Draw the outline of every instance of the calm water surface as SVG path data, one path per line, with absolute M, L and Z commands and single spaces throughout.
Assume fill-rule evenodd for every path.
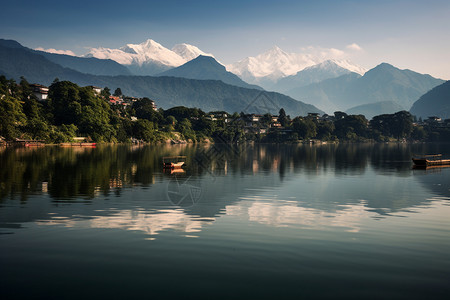
M 384 145 L 261 145 L 232 147 L 224 145 L 208 146 L 108 146 L 92 149 L 48 147 L 37 149 L 0 149 L 0 281 L 1 299 L 328 299 L 450 299 L 450 168 L 414 170 L 410 159 L 413 153 L 450 153 L 450 145 Z M 162 156 L 187 155 L 187 167 L 184 172 L 162 172 Z

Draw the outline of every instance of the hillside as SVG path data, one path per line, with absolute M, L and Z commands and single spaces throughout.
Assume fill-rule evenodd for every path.
M 434 88 L 425 94 L 420 97 L 413 105 L 410 112 L 418 117 L 426 118 L 430 116 L 437 116 L 443 119 L 450 119 L 450 81 L 446 81 L 446 82 Z
M 94 75 L 84 74 L 74 70 L 60 66 L 60 65 L 52 62 L 43 56 L 27 49 L 18 47 L 16 48 L 6 47 L 0 46 L 0 69 L 2 73 L 19 81 L 21 76 L 25 76 L 28 81 L 49 85 L 56 78 L 66 78 L 84 85 L 89 85 L 88 82 L 90 81 L 89 77 Z
M 236 75 L 230 72 L 226 71 L 226 68 L 215 60 L 213 57 L 200 55 L 196 58 L 186 63 L 181 66 L 156 75 L 157 76 L 166 76 L 186 78 L 190 79 L 209 80 L 220 80 L 228 84 L 241 87 L 250 88 L 263 89 L 255 85 L 251 85 L 245 82 Z
M 284 108 L 286 113 L 294 116 L 301 115 L 306 115 L 310 112 L 324 113 L 312 105 L 306 104 L 279 93 L 271 92 L 263 92 L 270 100 L 265 99 L 265 96 L 257 99 L 254 104 L 248 107 L 251 102 L 255 100 L 262 91 L 255 89 L 250 89 L 229 85 L 217 80 L 199 80 L 171 77 L 131 76 L 96 76 L 91 78 L 92 82 L 91 84 L 102 87 L 107 86 L 113 89 L 119 86 L 124 94 L 140 97 L 148 97 L 156 101 L 158 106 L 166 109 L 175 106 L 183 106 L 200 108 L 205 111 L 216 111 L 221 110 L 229 112 L 264 113 L 269 112 L 273 114 L 277 114 L 280 108 Z

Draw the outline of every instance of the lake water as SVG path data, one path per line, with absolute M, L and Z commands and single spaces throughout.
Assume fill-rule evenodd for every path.
M 403 144 L 353 145 L 244 145 L 231 147 L 226 145 L 129 146 L 105 146 L 92 149 L 48 147 L 36 149 L 0 149 L 0 299 L 331 299 L 450 299 L 450 168 L 412 169 L 411 156 L 415 153 L 450 153 L 450 145 L 425 144 L 409 145 Z M 187 155 L 187 166 L 184 172 L 163 172 L 162 157 L 170 155 Z

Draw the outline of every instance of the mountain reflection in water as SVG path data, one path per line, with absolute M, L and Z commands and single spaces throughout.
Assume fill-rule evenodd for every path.
M 35 222 L 40 225 L 55 225 L 88 228 L 116 228 L 141 231 L 153 237 L 165 230 L 173 230 L 193 236 L 222 216 L 238 216 L 249 221 L 273 226 L 340 227 L 347 231 L 358 231 L 362 221 L 368 218 L 382 218 L 389 215 L 404 215 L 415 207 L 430 205 L 431 199 L 417 192 L 421 186 L 437 197 L 450 198 L 449 169 L 444 169 L 433 172 L 411 169 L 411 153 L 449 150 L 446 145 L 366 144 L 312 146 L 308 145 L 194 145 L 132 147 L 128 146 L 105 146 L 93 149 L 48 147 L 35 149 L 5 149 L 0 153 L 1 169 L 0 209 L 1 227 L 19 226 L 25 222 Z M 183 173 L 163 173 L 161 160 L 162 156 L 187 155 L 187 167 Z

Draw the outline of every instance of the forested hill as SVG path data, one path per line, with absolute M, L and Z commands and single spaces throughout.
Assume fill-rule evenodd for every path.
M 175 106 L 179 106 L 196 107 L 206 111 L 222 110 L 230 112 L 240 112 L 242 111 L 263 114 L 269 112 L 273 114 L 277 113 L 280 108 L 284 108 L 287 113 L 293 115 L 306 115 L 312 112 L 324 113 L 312 105 L 301 102 L 279 93 L 271 92 L 261 92 L 260 90 L 243 88 L 226 84 L 218 80 L 196 80 L 183 78 L 169 77 L 133 76 L 116 76 L 112 77 L 104 76 L 99 76 L 91 78 L 92 84 L 103 87 L 107 86 L 113 90 L 119 86 L 125 94 L 141 97 L 148 97 L 155 100 L 160 108 L 169 108 Z M 257 97 L 263 93 L 265 97 Z

